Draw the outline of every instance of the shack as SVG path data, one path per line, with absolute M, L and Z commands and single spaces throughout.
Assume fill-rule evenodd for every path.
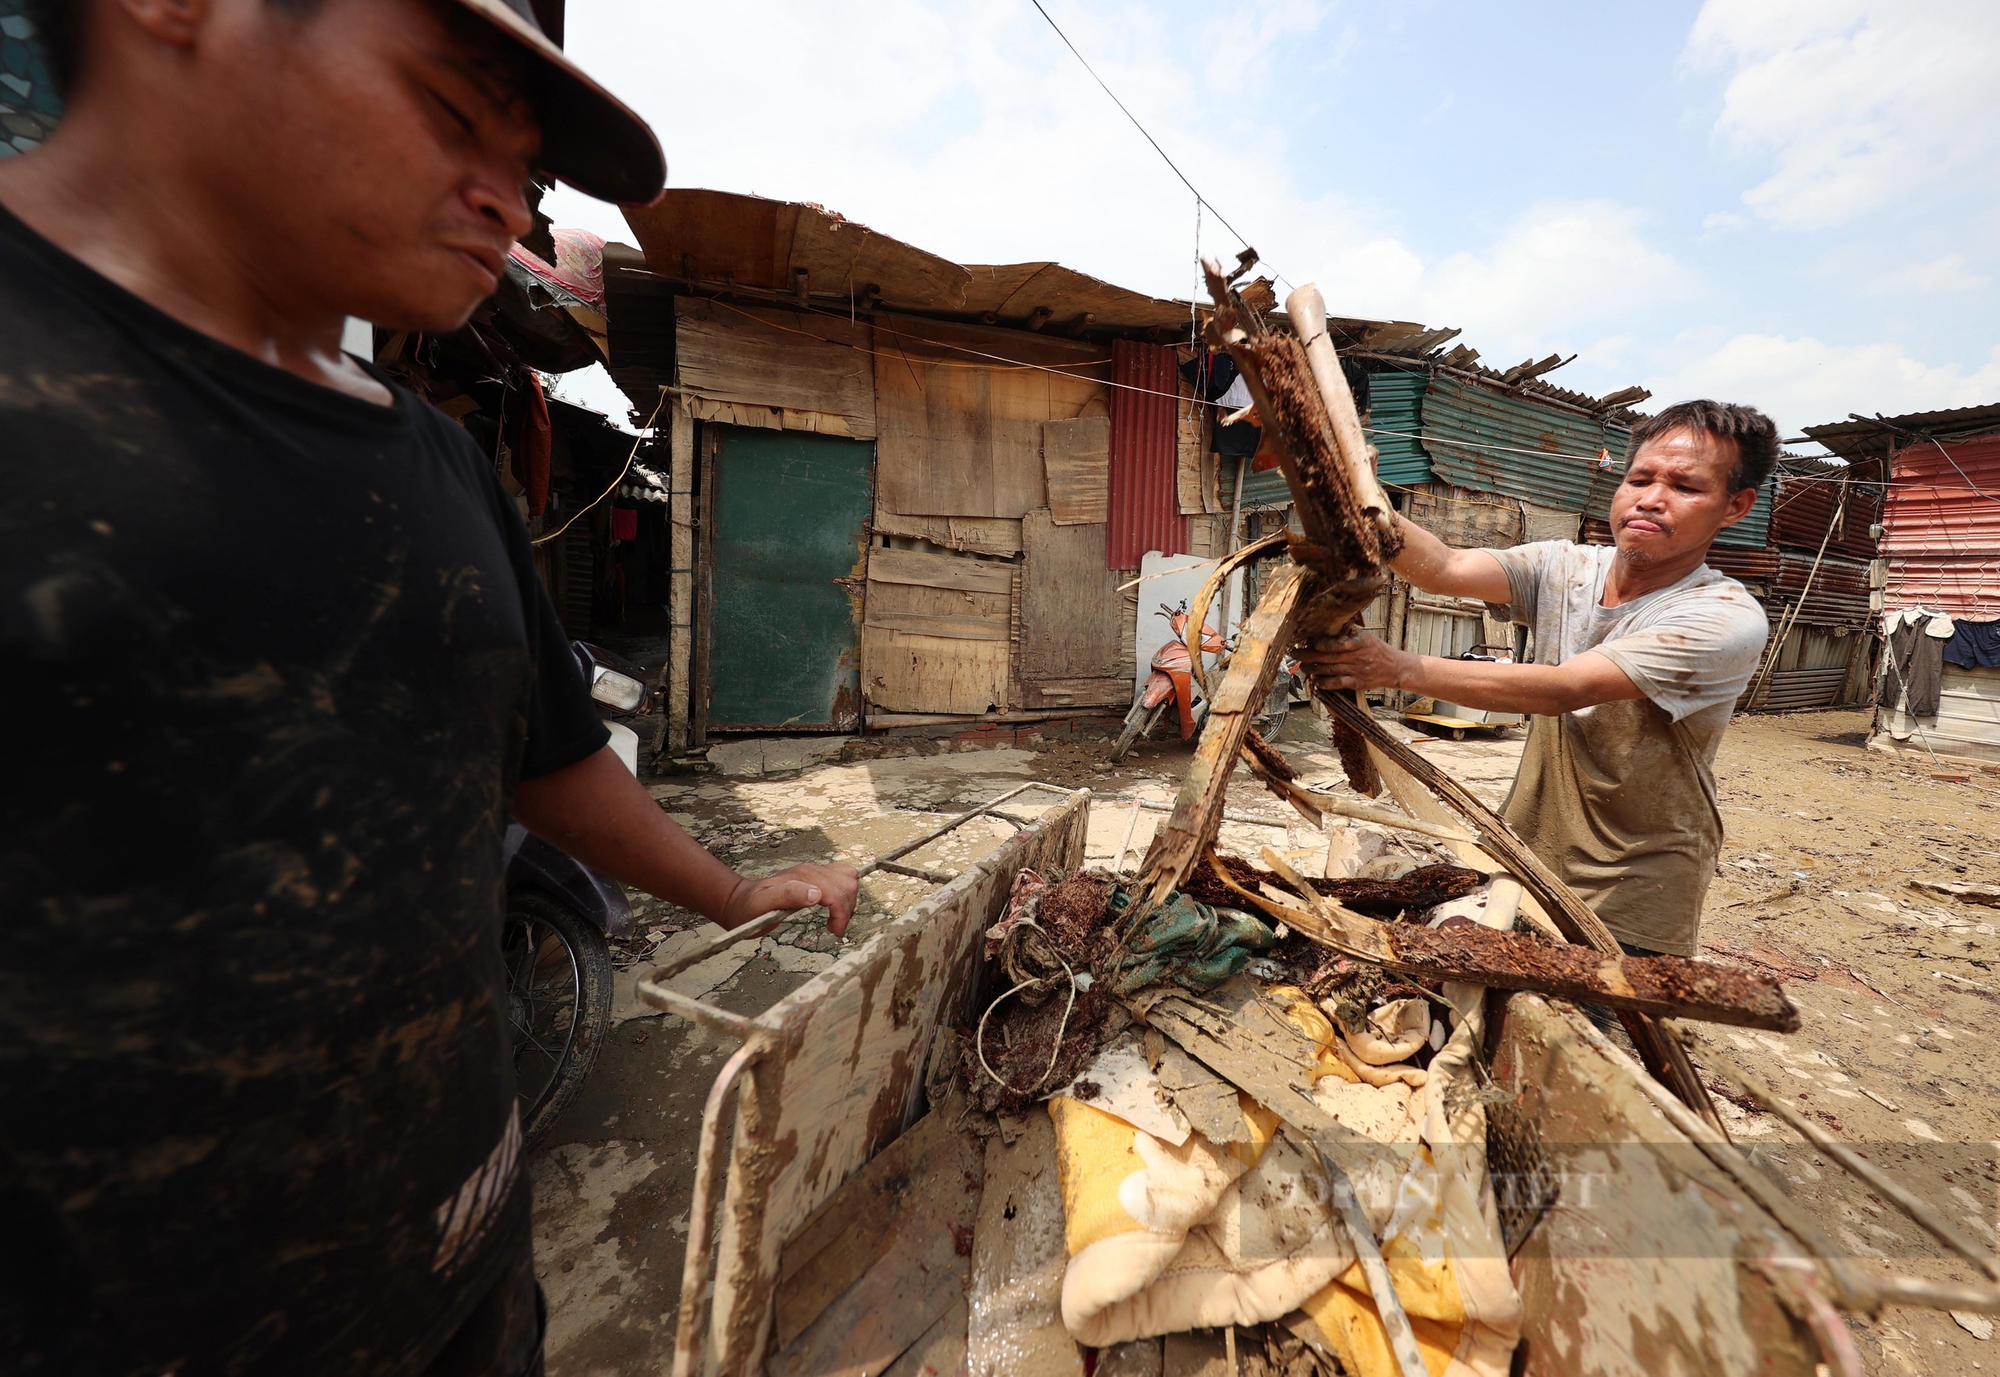
M 1126 290 L 1053 263 L 958 265 L 813 205 L 686 188 L 625 212 L 640 246 L 605 245 L 602 262 L 609 370 L 652 435 L 635 462 L 665 477 L 670 628 L 661 750 L 681 751 L 722 733 L 950 726 L 1005 728 L 1122 711 L 1133 696 L 1141 589 L 1129 588 L 1149 554 L 1209 557 L 1227 552 L 1231 524 L 1211 435 L 1215 408 L 1198 396 L 1193 307 Z M 1350 349 L 1423 333 L 1411 322 L 1340 322 L 1337 342 Z
M 1869 581 L 1883 501 L 1878 464 L 1843 465 L 1789 454 L 1780 461 L 1767 551 L 1741 553 L 1746 566 L 1740 573 L 1727 568 L 1728 557 L 1715 563 L 1745 582 L 1762 599 L 1772 626 L 1765 657 L 1740 704 L 1741 710 L 1781 712 L 1862 704 L 1871 701 L 1875 658 Z M 1759 554 L 1763 557 L 1754 572 L 1746 565 Z
M 1887 474 L 1880 523 L 1880 556 L 1871 567 L 1871 602 L 1883 650 L 1875 684 L 1876 722 L 1870 746 L 1934 761 L 2000 761 L 2000 404 L 1889 417 L 1859 417 L 1807 429 L 1804 433 L 1863 473 Z

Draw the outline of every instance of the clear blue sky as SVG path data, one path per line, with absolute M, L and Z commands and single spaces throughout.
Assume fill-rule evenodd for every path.
M 1714 0 L 1700 4 L 1243 3 L 1149 5 L 1043 0 L 1051 14 L 1209 199 L 1291 281 L 1317 280 L 1334 311 L 1464 327 L 1464 340 L 1499 367 L 1558 350 L 1581 357 L 1551 381 L 1598 393 L 1638 381 L 1666 400 L 1706 394 L 1765 405 L 1788 432 L 1857 411 L 1896 411 L 2000 401 L 1995 242 L 2000 242 L 2000 3 L 1849 0 Z M 699 7 L 644 0 L 570 0 L 569 49 L 655 122 L 669 153 L 671 182 L 811 200 L 961 262 L 1056 259 L 1127 286 L 1176 297 L 1194 291 L 1194 199 L 1090 79 L 1027 0 L 882 0 L 862 6 L 763 0 Z M 557 220 L 630 240 L 615 210 L 562 191 L 549 204 Z M 1202 248 L 1233 254 L 1235 240 L 1207 215 Z

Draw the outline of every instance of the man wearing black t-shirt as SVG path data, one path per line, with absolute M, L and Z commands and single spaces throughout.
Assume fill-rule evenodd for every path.
M 66 118 L 45 148 L 0 163 L 0 675 L 8 708 L 0 759 L 0 1374 L 518 1374 L 539 1370 L 541 1344 L 498 941 L 507 813 L 599 870 L 733 926 L 770 910 L 823 904 L 843 932 L 857 887 L 847 867 L 803 866 L 760 881 L 739 877 L 685 836 L 616 761 L 571 659 L 514 509 L 466 432 L 337 346 L 345 315 L 416 331 L 453 331 L 495 287 L 513 239 L 531 225 L 522 190 L 536 167 L 611 200 L 649 201 L 665 179 L 652 133 L 541 37 L 525 0 L 46 0 L 38 17 L 67 90 Z

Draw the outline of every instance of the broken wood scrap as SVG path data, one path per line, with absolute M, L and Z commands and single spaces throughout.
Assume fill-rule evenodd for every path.
M 1141 870 L 1142 900 L 1134 905 L 1129 919 L 1136 923 L 1178 889 L 1219 830 L 1228 782 L 1255 714 L 1266 699 L 1278 666 L 1279 648 L 1291 643 L 1299 605 L 1316 584 L 1314 574 L 1298 564 L 1288 564 L 1276 569 L 1258 605 L 1241 630 L 1232 662 L 1210 701 L 1209 714 L 1171 815 L 1157 832 Z
M 1356 490 L 1352 471 L 1343 458 L 1333 419 L 1300 338 L 1269 330 L 1229 287 L 1218 266 L 1205 265 L 1209 289 L 1217 306 L 1208 326 L 1209 340 L 1227 350 L 1243 376 L 1294 497 L 1307 540 L 1326 552 L 1325 574 L 1344 569 L 1330 580 L 1336 582 L 1380 569 L 1393 549 L 1385 551 L 1382 532 L 1368 513 L 1364 495 Z
M 1287 911 L 1285 920 L 1307 937 L 1340 952 L 1420 980 L 1525 990 L 1657 1016 L 1673 1016 L 1785 1032 L 1796 1031 L 1800 1017 L 1777 981 L 1757 971 L 1671 956 L 1622 957 L 1489 928 L 1467 920 L 1440 928 L 1377 922 L 1316 893 L 1268 849 L 1265 857 L 1309 907 Z
M 949 1103 L 934 1110 L 870 1161 L 814 1212 L 786 1244 L 780 1258 L 774 1317 L 776 1350 L 769 1366 L 775 1377 L 863 1377 L 888 1368 L 964 1298 L 984 1170 L 982 1145 L 975 1135 L 953 1128 L 958 1106 Z
M 1317 691 L 1336 722 L 1344 722 L 1367 741 L 1369 747 L 1466 820 L 1482 835 L 1483 849 L 1516 878 L 1567 940 L 1613 956 L 1623 949 L 1596 914 L 1493 812 L 1464 786 L 1384 730 L 1370 713 L 1333 692 Z M 1625 1009 L 1620 1015 L 1646 1067 L 1717 1132 L 1727 1135 L 1720 1118 L 1675 1029 L 1658 1025 L 1644 1016 Z M 1398 799 L 1414 811 L 1418 799 Z
M 1417 868 L 1394 880 L 1336 877 L 1302 879 L 1318 894 L 1337 900 L 1363 914 L 1390 919 L 1403 912 L 1428 909 L 1470 893 L 1486 880 L 1481 872 L 1447 863 Z M 1231 905 L 1248 888 L 1279 878 L 1275 871 L 1267 871 L 1239 858 L 1213 854 L 1192 876 L 1182 892 L 1211 905 Z
M 1298 771 L 1253 727 L 1246 735 L 1242 760 L 1276 797 L 1289 804 L 1309 823 L 1316 828 L 1324 826 L 1324 816 L 1317 798 L 1297 784 Z

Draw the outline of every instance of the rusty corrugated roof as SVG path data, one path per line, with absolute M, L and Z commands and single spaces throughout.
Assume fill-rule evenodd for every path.
M 1116 570 L 1138 569 L 1144 554 L 1152 550 L 1169 555 L 1187 553 L 1187 519 L 1180 512 L 1177 481 L 1176 411 L 1177 381 L 1174 349 L 1126 339 L 1113 342 L 1113 372 L 1108 497 L 1107 567 Z
M 2000 404 L 1871 418 L 1853 417 L 1845 421 L 1805 428 L 1804 434 L 1832 452 L 1853 461 L 1880 460 L 1890 449 L 1906 447 L 1914 437 L 1925 436 L 1941 440 L 1962 439 L 2000 430 Z

